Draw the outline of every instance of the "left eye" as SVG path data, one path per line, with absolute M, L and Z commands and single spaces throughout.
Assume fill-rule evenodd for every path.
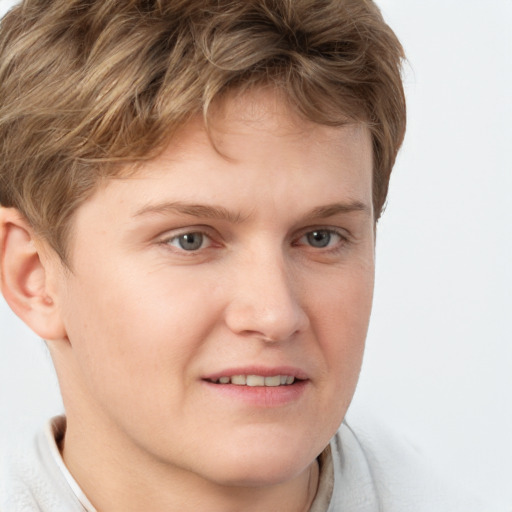
M 339 243 L 342 239 L 341 235 L 334 231 L 327 229 L 318 229 L 307 233 L 301 237 L 300 242 L 309 246 L 320 249 L 329 247 Z
M 167 243 L 172 246 L 186 251 L 195 251 L 209 246 L 211 242 L 210 238 L 206 235 L 200 232 L 192 232 L 188 233 L 185 233 L 172 237 Z

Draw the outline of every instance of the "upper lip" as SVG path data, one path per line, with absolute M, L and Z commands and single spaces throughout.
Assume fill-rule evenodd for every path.
M 265 367 L 259 366 L 246 366 L 242 367 L 236 367 L 224 369 L 204 376 L 203 380 L 217 380 L 223 377 L 231 377 L 237 375 L 254 375 L 268 377 L 280 375 L 283 376 L 291 376 L 298 380 L 307 380 L 309 377 L 305 371 L 296 367 L 288 366 Z

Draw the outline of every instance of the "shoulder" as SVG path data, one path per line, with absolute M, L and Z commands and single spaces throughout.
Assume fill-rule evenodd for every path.
M 19 440 L 3 453 L 0 459 L 0 510 L 12 512 L 82 512 L 83 509 L 73 496 L 66 481 L 62 477 L 58 468 L 54 465 L 49 452 L 47 437 L 47 432 L 41 432 L 35 439 L 24 442 Z
M 22 449 L 21 446 L 17 445 L 8 449 L 0 458 L 0 510 L 24 511 L 40 510 L 35 495 L 38 491 L 32 492 L 30 482 L 34 480 L 37 469 L 35 462 L 28 451 Z
M 335 486 L 333 501 L 341 503 L 330 510 L 335 510 L 394 512 L 479 512 L 489 512 L 482 503 L 452 485 L 410 444 L 388 428 L 380 425 L 370 418 L 360 414 L 349 414 L 336 436 L 331 443 L 335 473 Z M 343 493 L 338 489 L 343 488 Z

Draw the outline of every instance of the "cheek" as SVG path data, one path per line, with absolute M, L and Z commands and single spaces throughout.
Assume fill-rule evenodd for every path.
M 312 296 L 311 303 L 315 309 L 309 314 L 312 321 L 312 327 L 315 331 L 328 368 L 327 372 L 331 377 L 335 392 L 350 399 L 358 379 L 368 327 L 372 304 L 374 277 L 372 259 L 368 259 L 367 263 L 357 266 L 329 280 L 325 287 L 327 291 L 320 292 Z
M 337 269 L 330 274 L 326 274 L 316 286 L 309 286 L 309 303 L 314 309 L 312 316 L 322 318 L 323 322 L 337 332 L 343 332 L 347 334 L 347 339 L 358 339 L 361 330 L 366 331 L 371 311 L 373 297 L 374 279 L 374 265 L 372 256 L 368 254 L 368 257 L 349 266 Z
M 164 277 L 157 273 L 145 274 L 136 270 L 116 268 L 116 273 L 97 270 L 85 277 L 81 276 L 76 285 L 69 290 L 73 294 L 70 309 L 66 311 L 68 335 L 77 361 L 90 386 L 113 393 L 140 392 L 149 386 L 169 388 L 169 380 L 175 378 L 186 380 L 185 371 L 189 362 L 199 350 L 216 317 L 214 307 L 215 301 L 207 299 L 213 296 L 198 285 L 190 286 L 190 280 Z

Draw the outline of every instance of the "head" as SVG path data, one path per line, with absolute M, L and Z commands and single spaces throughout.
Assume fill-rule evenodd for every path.
M 372 0 L 274 0 L 210 2 L 206 0 L 103 2 L 25 0 L 2 20 L 0 75 L 0 137 L 3 146 L 0 164 L 0 205 L 17 208 L 65 261 L 66 245 L 75 210 L 89 197 L 103 180 L 126 172 L 127 164 L 154 158 L 186 121 L 199 113 L 207 123 L 212 105 L 227 96 L 264 86 L 276 88 L 293 111 L 315 123 L 337 127 L 353 121 L 364 123 L 371 132 L 373 155 L 373 205 L 376 221 L 380 215 L 386 198 L 390 174 L 405 131 L 405 105 L 400 73 L 402 48 Z
M 405 128 L 405 108 L 400 76 L 402 48 L 372 2 L 364 0 L 112 1 L 27 0 L 5 17 L 0 38 L 0 138 L 3 142 L 0 166 L 0 201 L 4 209 L 2 225 L 2 279 L 4 295 L 19 315 L 49 342 L 71 424 L 96 424 L 114 433 L 106 444 L 116 444 L 116 453 L 127 452 L 169 464 L 209 480 L 232 485 L 274 484 L 297 477 L 315 458 L 341 423 L 356 385 L 371 306 L 373 283 L 374 228 L 385 201 L 389 177 Z M 257 386 L 236 387 L 238 375 Z M 80 445 L 77 426 L 69 430 L 76 447 Z M 274 389 L 275 379 L 293 380 Z

